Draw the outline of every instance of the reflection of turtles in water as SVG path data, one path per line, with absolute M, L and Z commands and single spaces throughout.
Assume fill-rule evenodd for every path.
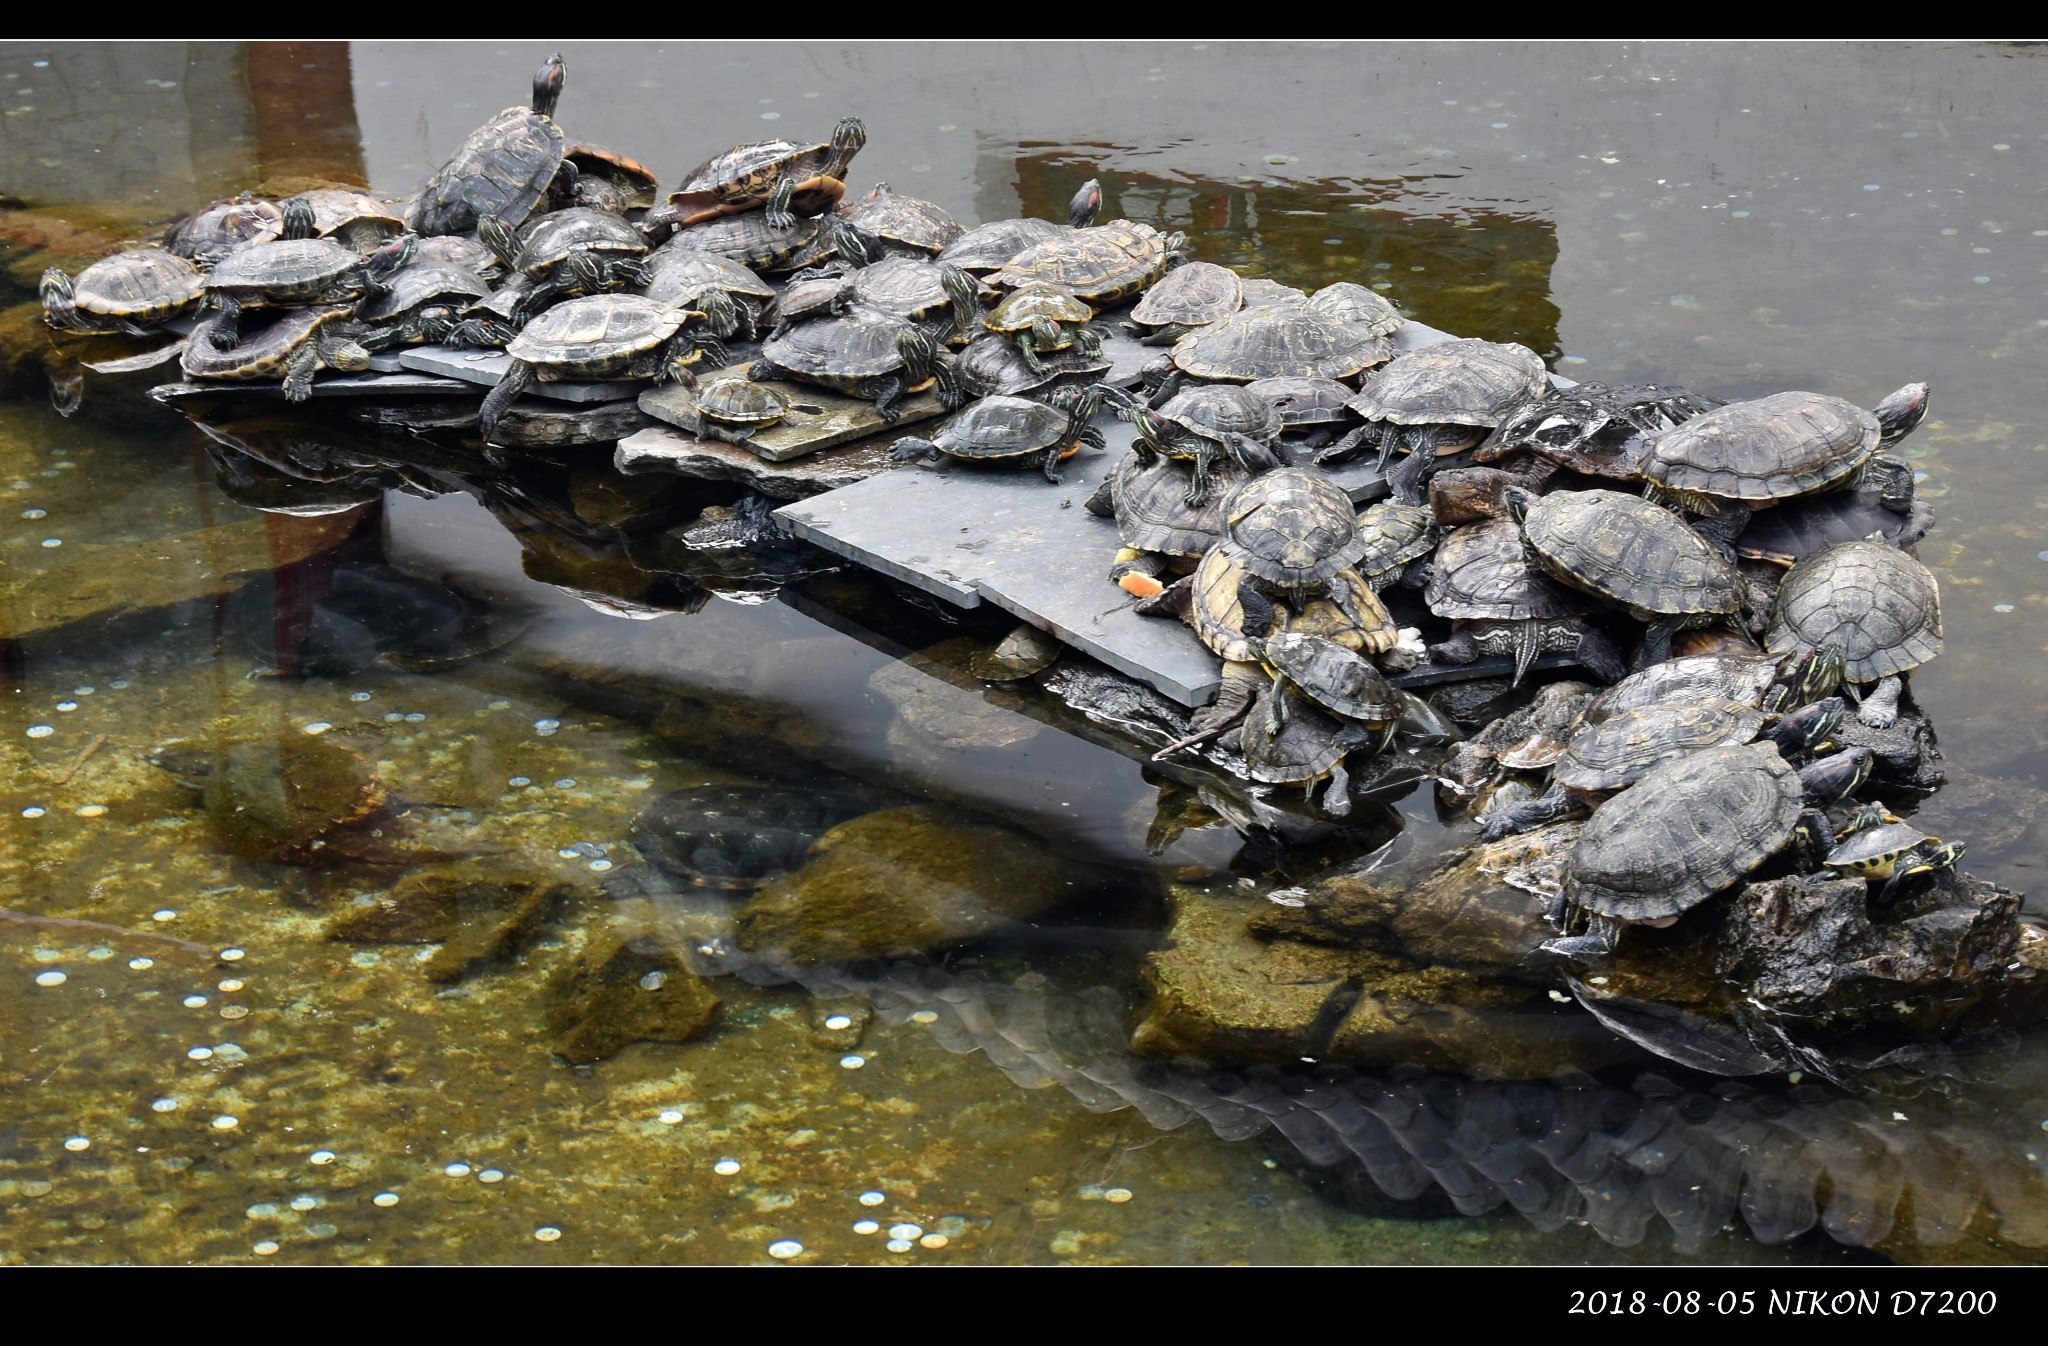
M 376 841 L 368 825 L 386 814 L 390 796 L 366 757 L 340 744 L 294 730 L 274 739 L 255 739 L 212 744 L 184 740 L 161 745 L 149 754 L 149 760 L 198 794 L 223 848 L 242 858 L 266 863 L 306 865 L 345 862 L 378 862 Z
M 697 887 L 735 891 L 756 888 L 803 865 L 810 844 L 832 827 L 868 810 L 857 801 L 821 790 L 751 785 L 703 785 L 675 792 L 656 800 L 634 821 L 631 834 L 635 847 L 658 868 Z
M 455 588 L 378 563 L 337 566 L 324 580 L 324 586 L 288 583 L 282 576 L 268 576 L 241 589 L 229 601 L 230 624 L 251 656 L 287 675 L 342 676 L 376 666 L 427 673 L 460 664 L 507 645 L 520 631 L 520 624 L 496 614 L 486 602 Z

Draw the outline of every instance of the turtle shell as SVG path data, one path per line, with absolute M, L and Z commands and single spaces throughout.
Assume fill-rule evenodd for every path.
M 1366 550 L 1355 567 L 1372 583 L 1431 552 L 1438 544 L 1438 530 L 1433 512 L 1427 508 L 1389 499 L 1380 501 L 1359 515 L 1357 522 L 1359 534 L 1366 544 Z
M 445 165 L 435 173 L 406 212 L 406 226 L 422 235 L 472 233 L 481 215 L 497 215 L 516 229 L 542 200 L 561 166 L 566 146 L 565 137 L 553 120 L 525 106 L 505 109 L 472 133 Z
M 1110 371 L 1111 363 L 1106 356 L 1087 354 L 1077 342 L 1056 351 L 1039 350 L 1046 373 L 1033 371 L 1012 339 L 989 333 L 972 341 L 953 362 L 954 376 L 970 397 L 994 394 L 1024 394 L 1057 382 L 1093 382 Z
M 1573 846 L 1564 881 L 1565 898 L 1594 912 L 1632 922 L 1676 916 L 1733 884 L 1782 847 L 1794 831 L 1805 801 L 1798 775 L 1770 742 L 1708 748 L 1663 764 L 1597 807 Z
M 1943 644 L 1938 587 L 1932 574 L 1919 562 L 1884 542 L 1854 541 L 1817 552 L 1793 566 L 1780 586 L 1765 644 L 1773 655 L 1839 643 L 1845 655 L 1844 680 L 1860 684 L 1907 671 L 1937 657 Z
M 277 240 L 250 245 L 222 259 L 204 279 L 206 291 L 224 291 L 281 301 L 312 298 L 323 293 L 361 265 L 363 259 L 351 249 L 327 239 Z
M 769 224 L 764 212 L 752 211 L 743 214 L 719 216 L 678 231 L 669 243 L 723 257 L 759 272 L 775 272 L 793 268 L 797 256 L 818 238 L 822 224 L 815 218 L 799 218 L 786 229 Z
M 1180 368 L 1197 378 L 1240 383 L 1285 376 L 1343 379 L 1386 361 L 1393 352 L 1392 342 L 1357 326 L 1297 307 L 1267 306 L 1245 309 L 1186 335 L 1173 347 L 1172 360 Z
M 844 281 L 855 301 L 880 312 L 907 319 L 920 318 L 949 304 L 950 297 L 943 283 L 939 266 L 928 260 L 898 255 L 883 258 L 854 272 Z
M 587 207 L 574 207 L 548 213 L 528 226 L 521 235 L 521 247 L 514 264 L 517 270 L 531 276 L 539 276 L 565 259 L 573 249 L 640 256 L 649 250 L 645 235 L 618 215 Z
M 717 289 L 739 298 L 763 302 L 774 299 L 777 291 L 744 266 L 732 259 L 681 245 L 688 235 L 679 235 L 645 257 L 644 265 L 651 278 L 642 293 L 661 302 L 691 303 L 707 291 Z
M 842 201 L 834 213 L 861 229 L 882 239 L 885 243 L 913 249 L 928 256 L 937 255 L 964 235 L 965 230 L 944 208 L 932 202 L 895 193 L 883 183 L 867 196 L 857 201 Z
M 334 188 L 319 188 L 299 194 L 313 208 L 315 233 L 319 236 L 327 236 L 355 225 L 367 225 L 387 239 L 405 231 L 404 221 L 383 201 L 359 192 Z
M 1304 302 L 1307 309 L 1332 318 L 1364 327 L 1377 336 L 1391 336 L 1408 321 L 1392 303 L 1374 290 L 1349 282 L 1336 282 L 1317 291 Z
M 624 294 L 607 294 L 572 299 L 549 308 L 525 326 L 506 348 L 506 353 L 516 359 L 572 377 L 602 378 L 625 367 L 634 357 L 657 347 L 674 335 L 683 320 L 684 313 L 640 296 Z
M 735 375 L 698 387 L 692 399 L 692 404 L 700 414 L 721 422 L 737 425 L 768 425 L 782 419 L 789 411 L 787 401 L 774 390 Z
M 91 264 L 72 282 L 75 306 L 83 312 L 145 324 L 169 318 L 191 306 L 202 293 L 203 275 L 190 261 L 161 249 L 145 248 L 126 251 Z
M 414 265 L 443 264 L 456 266 L 491 280 L 504 272 L 503 263 L 486 247 L 475 239 L 456 235 L 442 235 L 420 240 L 414 253 Z
M 1222 502 L 1228 492 L 1249 479 L 1250 474 L 1229 459 L 1221 460 L 1210 468 L 1211 489 L 1201 507 L 1191 508 L 1184 502 L 1192 471 L 1184 461 L 1132 453 L 1121 459 L 1109 480 L 1120 537 L 1125 547 L 1172 556 L 1200 557 L 1218 542 L 1222 529 Z
M 1399 719 L 1405 709 L 1398 693 L 1370 661 L 1357 652 L 1324 637 L 1288 630 L 1265 640 L 1262 661 L 1288 677 L 1303 693 L 1337 715 L 1373 726 L 1383 726 Z
M 245 244 L 275 240 L 282 232 L 282 210 L 276 203 L 254 198 L 248 191 L 235 198 L 218 200 L 190 216 L 168 235 L 165 242 L 166 250 L 179 257 L 188 259 L 229 250 Z
M 351 309 L 348 304 L 287 308 L 263 313 L 260 320 L 245 322 L 239 344 L 223 351 L 213 344 L 210 331 L 219 318 L 213 314 L 199 320 L 180 355 L 180 365 L 186 375 L 193 378 L 239 380 L 281 379 L 299 348 L 329 323 L 348 319 Z
M 799 214 L 816 214 L 833 206 L 843 193 L 843 183 L 829 170 L 843 167 L 831 142 L 804 146 L 775 139 L 736 146 L 698 165 L 668 197 L 669 204 L 680 209 L 679 222 L 691 224 L 719 216 L 747 212 L 766 203 L 777 181 L 786 176 L 796 179 L 799 186 L 791 205 Z
M 1863 488 L 1828 492 L 1785 502 L 1773 508 L 1756 511 L 1735 543 L 1738 556 L 1789 566 L 1823 548 L 1878 535 L 1893 547 L 1906 548 L 1918 542 L 1934 526 L 1933 508 L 1916 498 L 1907 514 L 1902 516 L 1883 505 L 1875 489 Z
M 988 278 L 988 284 L 1005 289 L 1037 282 L 1092 303 L 1105 305 L 1141 292 L 1165 274 L 1171 257 L 1164 236 L 1147 224 L 1120 219 L 1102 225 L 1066 230 L 1029 248 Z
M 1550 386 L 1541 358 L 1523 345 L 1468 338 L 1440 343 L 1398 356 L 1368 378 L 1349 406 L 1368 421 L 1408 425 L 1462 425 L 1491 428 L 1526 400 L 1543 395 Z
M 632 824 L 630 836 L 635 848 L 659 869 L 702 888 L 730 890 L 752 889 L 804 865 L 811 845 L 831 828 L 867 810 L 858 802 L 808 785 L 801 788 L 745 785 L 708 785 L 689 788 L 654 801 Z
M 1610 386 L 1589 382 L 1549 391 L 1508 415 L 1473 455 L 1476 462 L 1493 462 L 1524 448 L 1581 473 L 1632 482 L 1640 481 L 1635 458 L 1643 437 L 1663 432 L 1721 404 L 1679 388 L 1651 385 Z
M 1572 736 L 1553 771 L 1553 780 L 1577 791 L 1596 792 L 1616 790 L 1631 784 L 1667 760 L 1706 748 L 1750 742 L 1765 723 L 1765 714 L 1751 705 L 1712 698 L 1694 701 L 1668 702 L 1636 709 L 1580 727 Z
M 1671 489 L 1754 502 L 1763 502 L 1825 490 L 1845 480 L 1876 452 L 1882 433 L 1876 415 L 1840 398 L 1805 392 L 1789 392 L 1720 407 L 1644 441 L 1636 460 L 1643 477 Z
M 993 396 L 980 399 L 956 415 L 931 441 L 947 454 L 961 459 L 1001 459 L 1040 452 L 1057 443 L 1069 422 L 1069 414 L 1043 403 L 1010 396 Z
M 1244 305 L 1246 309 L 1268 306 L 1278 306 L 1288 308 L 1301 307 L 1309 297 L 1305 291 L 1270 279 L 1253 277 L 1243 279 Z
M 905 323 L 886 316 L 858 310 L 842 316 L 822 318 L 798 324 L 763 345 L 762 358 L 795 374 L 809 378 L 848 381 L 891 374 L 903 368 L 896 340 Z
M 1903 822 L 1889 822 L 1862 829 L 1852 834 L 1830 851 L 1823 862 L 1828 869 L 1846 870 L 1865 877 L 1890 878 L 1897 862 L 1907 851 L 1926 842 L 1940 843 L 1940 838 L 1932 837 Z
M 385 321 L 414 311 L 434 301 L 458 302 L 464 308 L 491 294 L 490 286 L 471 271 L 452 265 L 415 263 L 396 273 L 389 281 L 386 289 L 365 301 L 358 315 L 371 321 Z
M 1147 291 L 1129 315 L 1134 322 L 1153 327 L 1176 325 L 1196 326 L 1216 321 L 1238 311 L 1243 302 L 1243 283 L 1233 270 L 1210 263 L 1196 261 L 1174 269 Z
M 1643 707 L 1675 702 L 1729 701 L 1756 706 L 1776 676 L 1778 660 L 1764 655 L 1704 654 L 1671 659 L 1636 672 L 1599 694 L 1581 715 L 1581 724 L 1594 724 Z
M 1271 403 L 1239 385 L 1217 384 L 1191 387 L 1172 398 L 1157 413 L 1159 417 L 1201 437 L 1221 442 L 1228 433 L 1240 434 L 1261 444 L 1270 444 L 1281 432 L 1283 425 Z
M 1290 686 L 1283 689 L 1265 688 L 1246 715 L 1239 736 L 1248 774 L 1256 781 L 1279 784 L 1310 783 L 1330 773 L 1353 745 L 1342 737 L 1343 723 L 1304 694 Z M 1270 699 L 1276 695 L 1284 697 L 1284 721 L 1278 733 L 1267 737 Z
M 968 230 L 940 251 L 937 260 L 977 274 L 999 271 L 1033 246 L 1065 234 L 1066 227 L 1047 220 L 1031 217 L 996 221 Z
M 1350 497 L 1322 472 L 1301 468 L 1278 468 L 1234 489 L 1223 503 L 1224 545 L 1253 575 L 1283 587 L 1295 588 L 1328 579 L 1363 556 L 1366 543 L 1359 537 Z
M 1519 526 L 1509 519 L 1463 525 L 1446 534 L 1437 548 L 1434 567 L 1424 597 L 1432 613 L 1452 620 L 1539 620 L 1584 614 L 1594 606 L 1578 594 L 1547 579 L 1529 560 Z
M 1743 584 L 1733 566 L 1674 514 L 1637 496 L 1600 489 L 1544 495 L 1527 509 L 1523 535 L 1545 569 L 1568 584 L 1616 602 L 1632 612 L 1664 615 L 1733 613 L 1742 606 Z
M 1070 324 L 1086 323 L 1095 316 L 1095 310 L 1069 293 L 1046 284 L 1033 282 L 1021 285 L 994 307 L 983 319 L 984 325 L 993 332 L 1004 333 L 1026 330 L 1041 319 Z
M 1206 552 L 1192 576 L 1188 620 L 1203 644 L 1225 661 L 1250 662 L 1257 658 L 1251 640 L 1243 632 L 1244 613 L 1238 592 L 1248 573 L 1241 560 L 1219 544 Z
M 593 176 L 609 182 L 620 191 L 628 208 L 644 208 L 653 205 L 659 193 L 657 176 L 652 169 L 624 154 L 605 147 L 585 142 L 567 146 L 564 157 L 576 166 L 580 176 Z
M 1282 421 L 1283 433 L 1315 425 L 1339 424 L 1352 419 L 1347 403 L 1354 394 L 1352 389 L 1331 379 L 1293 376 L 1257 379 L 1246 385 L 1247 390 L 1271 403 Z

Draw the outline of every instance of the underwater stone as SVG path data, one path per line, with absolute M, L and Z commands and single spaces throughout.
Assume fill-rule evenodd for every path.
M 569 884 L 545 873 L 497 868 L 479 862 L 427 869 L 406 876 L 372 906 L 345 913 L 330 923 L 327 934 L 330 940 L 361 943 L 439 943 L 443 945 L 424 966 L 428 980 L 441 983 L 457 982 L 482 966 L 513 956 L 572 892 Z
M 824 961 L 933 951 L 987 935 L 1012 922 L 1027 919 L 1100 885 L 1103 877 L 1090 867 L 1058 857 L 1026 835 L 925 806 L 875 811 L 832 828 L 814 846 L 809 864 L 765 887 L 735 915 L 737 944 L 748 951 L 772 950 L 801 967 Z
M 591 941 L 554 985 L 548 1023 L 555 1035 L 552 1050 L 572 1064 L 584 1064 L 607 1058 L 634 1041 L 685 1043 L 702 1035 L 714 1021 L 722 1003 L 691 970 L 681 956 L 651 936 L 606 932 Z

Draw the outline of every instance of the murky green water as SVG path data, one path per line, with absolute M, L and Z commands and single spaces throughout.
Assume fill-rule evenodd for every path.
M 760 1261 L 791 1240 L 801 1261 L 1823 1261 L 1874 1256 L 1816 1234 L 1776 1249 L 1733 1231 L 1677 1253 L 1664 1222 L 1618 1247 L 1581 1224 L 1331 1198 L 1275 1129 L 1238 1141 L 1133 1108 L 1094 1112 L 1058 1072 L 1101 1043 L 1059 1015 L 1106 993 L 1130 1013 L 1168 902 L 1259 903 L 1233 884 L 1236 831 L 1200 826 L 1150 855 L 1159 781 L 1044 695 L 985 690 L 957 670 L 958 636 L 990 641 L 1004 624 L 924 611 L 845 571 L 745 604 L 641 567 L 652 525 L 733 497 L 725 487 L 620 485 L 603 450 L 557 462 L 487 463 L 472 444 L 330 429 L 325 451 L 379 463 L 352 508 L 295 516 L 252 509 L 255 487 L 222 479 L 201 431 L 142 396 L 152 376 L 88 377 L 78 415 L 52 412 L 35 347 L 11 335 L 0 434 L 0 1206 L 9 1261 Z M 865 116 L 871 136 L 854 174 L 938 201 L 967 221 L 1057 210 L 1082 178 L 1102 177 L 1108 211 L 1188 230 L 1194 254 L 1309 288 L 1341 277 L 1381 283 L 1418 318 L 1455 333 L 1526 342 L 1574 378 L 1679 382 L 1729 398 L 1804 387 L 1869 403 L 1912 378 L 1933 383 L 1934 412 L 1909 445 L 1941 524 L 1920 552 L 1942 581 L 1948 651 L 1913 682 L 1940 735 L 1950 783 L 1918 813 L 1923 827 L 1969 841 L 1972 872 L 2025 891 L 2040 858 L 2048 556 L 2048 420 L 2042 413 L 2048 234 L 2036 48 L 1991 46 L 632 46 L 568 45 L 564 125 L 676 176 L 723 144 Z M 537 50 L 372 43 L 296 48 L 0 44 L 0 327 L 39 339 L 28 304 L 42 266 L 271 176 L 355 170 L 386 193 L 406 192 L 477 122 L 522 96 Z M 953 837 L 1000 820 L 1039 858 L 1090 865 L 1086 897 L 957 947 L 925 984 L 709 982 L 724 1003 L 709 1035 L 564 1063 L 579 962 L 629 937 L 679 958 L 724 936 L 733 898 L 648 884 L 627 832 L 650 799 L 707 783 L 844 790 L 864 809 L 942 807 Z M 337 835 L 286 863 L 234 854 L 197 800 L 145 757 L 168 739 L 259 740 L 295 753 L 310 729 L 370 761 L 393 797 L 377 834 Z M 1976 1139 L 1905 1144 L 2005 1188 L 2006 1206 L 1942 1248 L 1903 1232 L 1878 1244 L 1902 1259 L 2040 1260 L 2042 1050 L 2030 1040 L 2002 1079 L 1897 1109 L 1897 1121 Z M 330 940 L 332 926 L 451 856 L 558 880 L 567 891 L 457 981 L 430 979 L 437 946 Z M 300 678 L 270 673 L 345 573 L 386 565 L 490 599 L 495 625 L 455 652 L 421 646 L 397 596 L 373 603 L 392 648 Z M 1448 844 L 1424 793 L 1395 804 L 1417 851 Z M 1018 1016 L 1066 1005 L 1035 1038 Z M 1890 1126 L 1889 1104 L 1842 1126 Z

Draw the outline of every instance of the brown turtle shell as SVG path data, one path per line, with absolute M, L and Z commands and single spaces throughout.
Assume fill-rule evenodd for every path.
M 1856 683 L 1868 682 L 1910 670 L 1939 655 L 1943 642 L 1938 586 L 1925 565 L 1884 542 L 1855 541 L 1814 553 L 1791 568 L 1779 589 L 1765 647 L 1774 654 L 1838 644 L 1844 652 L 1844 679 Z
M 1667 488 L 1753 502 L 1764 502 L 1821 491 L 1843 482 L 1876 452 L 1882 432 L 1876 415 L 1843 399 L 1806 392 L 1786 392 L 1705 412 L 1668 431 L 1645 439 L 1636 459 L 1642 476 Z
M 1734 701 L 1707 699 L 1651 705 L 1583 726 L 1573 734 L 1553 771 L 1553 780 L 1577 791 L 1594 792 L 1617 790 L 1631 784 L 1665 761 L 1702 749 L 1752 741 L 1767 719 L 1760 709 Z
M 1256 577 L 1284 587 L 1297 588 L 1327 579 L 1362 558 L 1367 545 L 1359 535 L 1350 497 L 1323 472 L 1304 468 L 1277 468 L 1233 490 L 1223 503 L 1224 546 Z
M 1528 558 L 1519 526 L 1509 519 L 1460 526 L 1445 535 L 1438 547 L 1425 601 L 1435 615 L 1455 620 L 1538 620 L 1588 613 L 1595 606 L 1579 594 L 1551 581 Z
M 1110 479 L 1113 504 L 1121 540 L 1127 548 L 1173 556 L 1195 557 L 1208 552 L 1221 537 L 1223 502 L 1229 492 L 1249 479 L 1250 473 L 1225 458 L 1209 468 L 1210 490 L 1202 507 L 1190 507 L 1184 502 L 1192 470 L 1185 461 L 1133 452 L 1119 462 Z
M 988 285 L 1008 289 L 1037 281 L 1098 306 L 1127 298 L 1149 287 L 1166 273 L 1171 256 L 1159 231 L 1141 222 L 1117 220 L 1101 225 L 1065 231 L 1025 250 L 987 278 Z
M 1723 614 L 1737 611 L 1743 603 L 1743 584 L 1734 567 L 1673 513 L 1636 496 L 1599 489 L 1544 495 L 1527 511 L 1523 535 L 1545 569 L 1568 584 L 1617 603 L 1637 615 Z

